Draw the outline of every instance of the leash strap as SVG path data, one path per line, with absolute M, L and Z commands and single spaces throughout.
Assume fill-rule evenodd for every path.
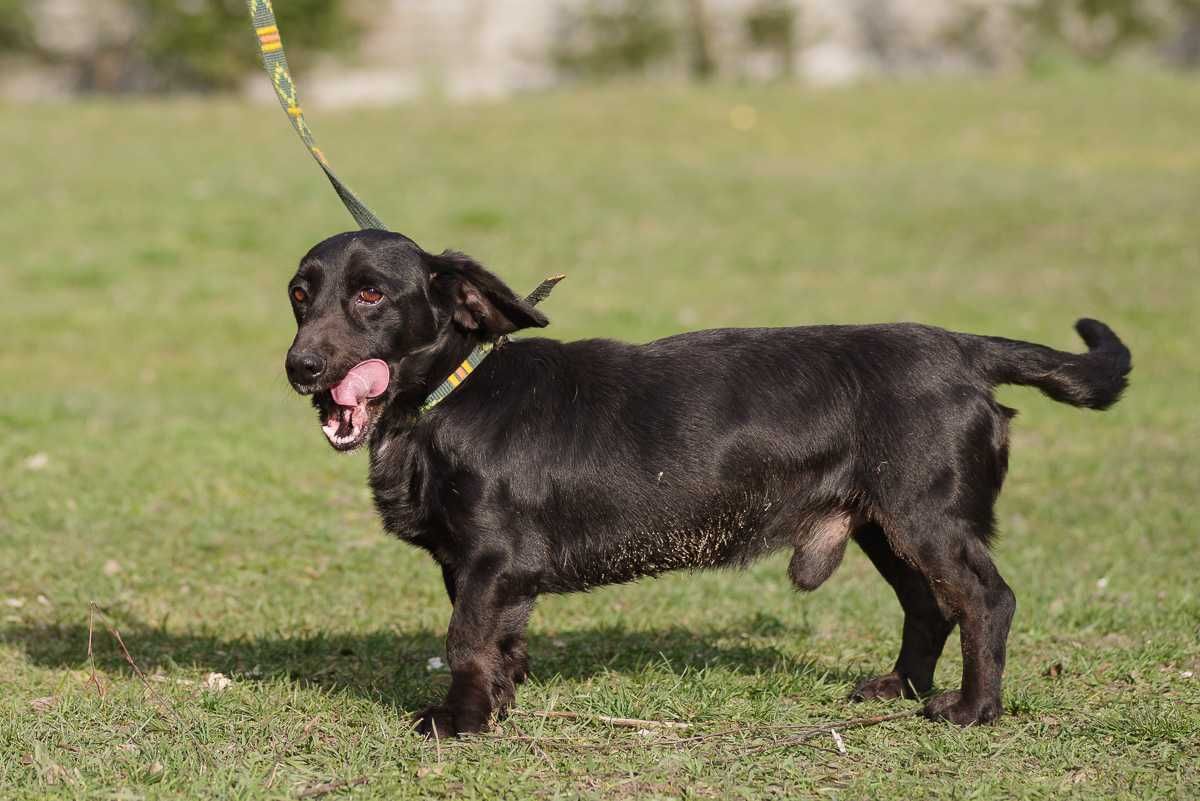
M 386 226 L 377 217 L 332 170 L 305 120 L 294 82 L 290 73 L 283 45 L 270 0 L 247 0 L 248 9 L 251 17 L 264 67 L 281 105 L 291 121 L 292 125 L 316 162 L 323 171 L 346 207 L 360 228 L 386 230 Z
M 290 73 L 281 37 L 270 0 L 246 0 L 264 67 L 281 105 L 288 116 L 294 129 L 326 176 L 357 224 L 363 229 L 388 230 L 377 217 L 332 170 L 305 120 L 295 84 Z M 497 343 L 486 343 L 475 348 L 459 367 L 428 396 L 417 413 L 422 414 L 435 406 L 455 389 L 495 347 Z M 545 299 L 564 276 L 560 274 L 546 278 L 525 300 L 534 306 Z
M 539 284 L 525 299 L 528 304 L 535 306 L 548 297 L 557 284 L 565 278 L 565 274 L 557 274 L 548 277 Z

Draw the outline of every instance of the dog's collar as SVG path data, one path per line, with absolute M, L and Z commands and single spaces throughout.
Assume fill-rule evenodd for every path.
M 451 375 L 446 378 L 433 392 L 428 395 L 417 411 L 418 416 L 423 415 L 439 403 L 464 381 L 470 374 L 496 347 L 498 343 L 488 342 L 476 347 Z
M 487 342 L 475 347 L 464 361 L 432 392 L 427 396 L 417 411 L 417 416 L 422 416 L 443 400 L 468 377 L 487 356 L 508 340 L 505 336 L 493 342 Z M 545 279 L 524 299 L 531 305 L 536 305 L 547 297 L 565 275 L 559 274 Z

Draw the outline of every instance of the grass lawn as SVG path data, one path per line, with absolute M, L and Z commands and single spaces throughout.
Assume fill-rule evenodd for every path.
M 558 338 L 610 335 L 639 341 L 698 327 L 910 320 L 1081 349 L 1070 324 L 1083 314 L 1107 320 L 1133 349 L 1135 367 L 1127 399 L 1104 415 L 1057 405 L 1031 390 L 1004 388 L 1001 400 L 1020 409 L 995 558 L 1018 597 L 1001 722 L 965 731 L 911 717 L 843 732 L 844 756 L 830 736 L 788 745 L 789 726 L 916 709 L 915 702 L 854 706 L 843 700 L 856 680 L 889 669 L 899 646 L 900 606 L 857 550 L 817 594 L 794 593 L 781 554 L 745 571 L 683 575 L 540 602 L 530 630 L 534 676 L 519 695 L 519 709 L 576 711 L 582 720 L 514 716 L 490 736 L 435 745 L 408 732 L 407 717 L 445 690 L 446 673 L 427 666 L 441 651 L 449 608 L 433 561 L 382 534 L 365 489 L 365 456 L 336 457 L 281 371 L 293 330 L 284 283 L 307 247 L 352 223 L 275 108 L 192 101 L 1 109 L 0 244 L 0 798 L 799 798 L 1195 798 L 1200 796 L 1200 574 L 1195 506 L 1199 492 L 1200 82 L 1150 75 L 1095 74 L 1037 82 L 890 84 L 846 90 L 614 88 L 480 105 L 314 114 L 313 125 L 335 166 L 384 219 L 428 247 L 467 250 L 522 289 L 559 270 L 570 276 L 545 306 Z M 613 729 L 594 715 L 691 721 L 690 731 Z M 939 685 L 956 687 L 961 664 L 955 635 L 939 668 Z M 97 604 L 93 683 L 88 658 L 89 602 Z M 117 628 L 146 681 L 131 670 L 106 624 Z M 233 681 L 224 690 L 205 686 L 214 671 Z

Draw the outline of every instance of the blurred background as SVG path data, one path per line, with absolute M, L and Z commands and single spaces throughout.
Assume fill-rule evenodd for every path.
M 830 85 L 878 75 L 920 76 L 993 72 L 1049 72 L 1068 64 L 1143 63 L 1190 71 L 1200 65 L 1200 0 L 280 0 L 277 11 L 294 66 L 308 75 L 304 86 L 310 101 L 326 103 L 383 103 L 435 94 L 455 98 L 492 97 L 586 81 L 627 77 L 681 81 L 803 81 Z M 0 0 L 0 96 L 22 99 L 59 99 L 82 93 L 143 93 L 230 91 L 264 95 L 262 82 L 247 80 L 256 56 L 246 45 L 245 9 L 242 0 Z

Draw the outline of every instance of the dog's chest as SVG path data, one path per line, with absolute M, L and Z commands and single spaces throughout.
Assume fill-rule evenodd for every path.
M 428 505 L 422 502 L 420 474 L 407 437 L 391 437 L 383 440 L 372 448 L 371 459 L 368 481 L 376 508 L 385 530 L 399 538 L 410 541 L 419 541 L 429 528 L 429 518 Z

